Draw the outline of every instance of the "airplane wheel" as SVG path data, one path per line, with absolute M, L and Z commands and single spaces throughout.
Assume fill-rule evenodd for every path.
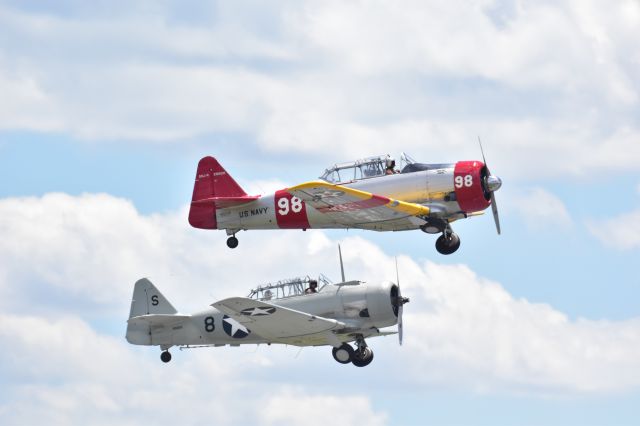
M 232 249 L 236 248 L 238 245 L 238 239 L 234 236 L 232 236 L 227 239 L 227 246 Z
M 451 233 L 448 239 L 444 234 L 439 237 L 436 241 L 435 247 L 438 252 L 442 254 L 447 255 L 451 254 L 458 250 L 460 246 L 460 239 L 457 234 Z
M 347 364 L 353 360 L 355 350 L 349 345 L 345 343 L 340 346 L 340 347 L 332 349 L 332 355 L 336 361 L 342 364 Z
M 169 351 L 163 351 L 160 356 L 161 360 L 165 363 L 168 363 L 170 360 L 171 362 L 172 357 Z
M 359 367 L 363 367 L 369 365 L 372 361 L 374 357 L 373 352 L 369 347 L 367 347 L 360 351 L 356 351 L 352 360 L 353 365 Z

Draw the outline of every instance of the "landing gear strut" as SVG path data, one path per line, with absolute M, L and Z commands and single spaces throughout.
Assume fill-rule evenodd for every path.
M 162 352 L 160 357 L 163 362 L 166 363 L 170 362 L 172 358 L 172 357 L 169 351 L 167 350 L 166 350 Z
M 454 253 L 460 246 L 460 239 L 457 234 L 452 231 L 450 227 L 447 227 L 443 232 L 443 233 L 436 241 L 435 247 L 438 252 L 442 254 L 447 255 Z

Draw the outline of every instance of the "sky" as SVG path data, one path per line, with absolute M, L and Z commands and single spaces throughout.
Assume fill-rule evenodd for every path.
M 0 423 L 4 425 L 165 424 L 327 424 L 416 425 L 636 425 L 640 413 L 640 161 L 640 3 L 634 0 L 490 1 L 135 1 L 55 2 L 1 0 L 0 5 L 0 323 Z M 498 237 L 490 213 L 453 224 L 463 243 L 457 253 L 444 257 L 434 250 L 435 237 L 420 232 L 380 233 L 356 230 L 240 232 L 238 249 L 227 249 L 225 232 L 195 230 L 188 225 L 187 214 L 198 159 L 213 154 L 248 193 L 263 193 L 317 178 L 331 164 L 373 155 L 407 153 L 420 162 L 442 163 L 481 158 L 477 139 L 481 136 L 488 165 L 504 184 L 496 194 L 503 230 Z M 159 361 L 159 348 L 128 345 L 124 337 L 134 281 L 148 276 L 180 312 L 191 313 L 225 297 L 244 296 L 258 284 L 296 276 L 324 274 L 339 281 L 337 246 L 341 243 L 347 278 L 373 282 L 396 279 L 395 257 L 404 294 L 412 300 L 404 309 L 404 345 L 394 336 L 368 339 L 376 358 L 366 369 L 335 363 L 328 347 L 249 346 L 176 350 L 169 365 Z

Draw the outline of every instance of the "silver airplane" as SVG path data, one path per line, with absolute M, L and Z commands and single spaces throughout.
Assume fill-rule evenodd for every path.
M 180 314 L 148 279 L 142 278 L 135 283 L 126 333 L 126 338 L 129 343 L 137 345 L 159 346 L 161 350 L 161 360 L 166 363 L 171 360 L 170 347 L 177 346 L 183 349 L 210 346 L 237 346 L 243 344 L 284 344 L 298 346 L 331 346 L 334 359 L 340 363 L 364 367 L 373 361 L 373 352 L 365 342 L 366 338 L 398 333 L 402 345 L 402 306 L 410 300 L 402 296 L 398 284 L 389 281 L 373 284 L 357 281 L 344 281 L 344 271 L 342 283 L 333 284 L 322 274 L 317 281 L 306 277 L 260 286 L 252 290 L 248 297 L 234 297 L 221 300 L 201 311 L 191 314 Z M 385 331 L 381 329 L 397 325 L 397 331 Z M 355 342 L 355 347 L 348 343 Z
M 226 230 L 228 248 L 238 247 L 237 231 L 259 229 L 299 229 L 322 228 L 342 229 L 355 228 L 378 231 L 398 231 L 419 229 L 430 234 L 442 234 L 436 241 L 436 250 L 443 254 L 452 254 L 460 247 L 460 239 L 451 227 L 451 222 L 480 214 L 491 205 L 497 231 L 500 235 L 500 224 L 494 192 L 501 187 L 503 181 L 490 173 L 483 156 L 483 161 L 461 161 L 449 164 L 419 164 L 403 153 L 401 160 L 402 168 L 397 171 L 394 159 L 387 154 L 335 165 L 327 169 L 318 180 L 307 182 L 262 196 L 247 194 L 226 171 L 215 158 L 209 156 L 201 159 L 198 165 L 189 215 L 189 222 L 194 228 Z

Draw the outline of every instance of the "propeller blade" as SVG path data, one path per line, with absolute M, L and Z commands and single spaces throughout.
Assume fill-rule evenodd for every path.
M 501 233 L 500 222 L 499 220 L 498 209 L 494 192 L 491 192 L 491 206 L 494 220 L 496 227 L 496 229 L 499 236 Z
M 403 310 L 403 306 L 401 303 L 398 308 L 398 329 L 399 343 L 400 347 L 402 345 L 403 337 L 403 323 L 402 318 Z
M 484 156 L 483 148 L 481 142 L 480 137 L 478 134 L 478 139 L 481 152 L 483 160 L 483 162 L 486 166 L 485 154 Z

